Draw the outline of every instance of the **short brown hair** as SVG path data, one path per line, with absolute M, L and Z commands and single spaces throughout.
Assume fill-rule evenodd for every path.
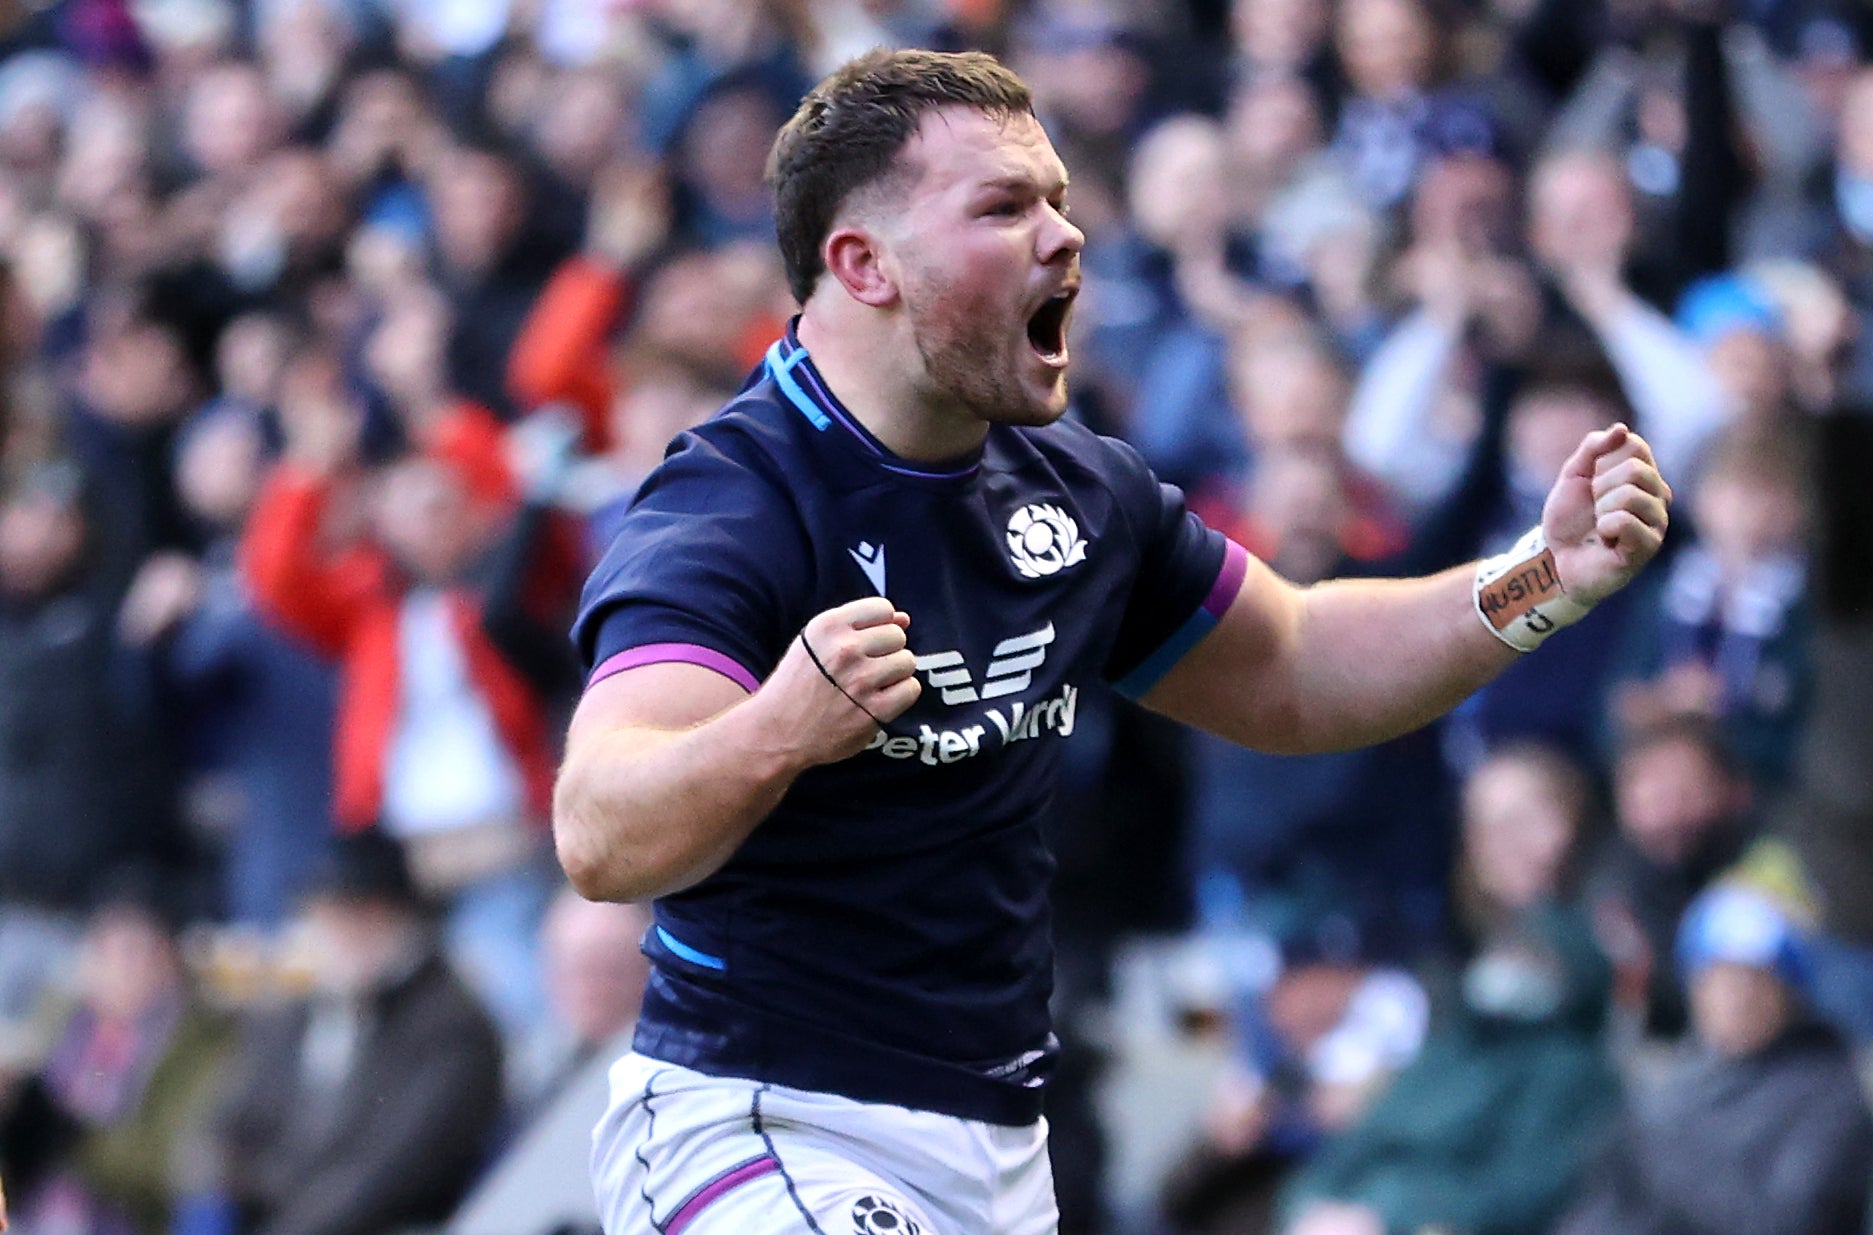
M 848 62 L 813 89 L 779 133 L 768 158 L 767 179 L 774 194 L 777 238 L 792 293 L 804 304 L 824 270 L 821 249 L 839 209 L 853 193 L 887 177 L 926 112 L 946 106 L 966 106 L 997 116 L 1032 114 L 1032 98 L 1026 85 L 992 56 L 979 52 L 955 53 L 878 49 Z

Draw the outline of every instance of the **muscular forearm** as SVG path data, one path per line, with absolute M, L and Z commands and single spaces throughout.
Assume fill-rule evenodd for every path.
M 1518 655 L 1488 631 L 1473 607 L 1474 565 L 1423 578 L 1399 580 L 1342 580 L 1298 589 L 1252 559 L 1237 599 L 1222 624 L 1169 673 L 1144 700 L 1149 706 L 1241 745 L 1276 753 L 1307 754 L 1346 749 L 1391 738 L 1431 721 L 1495 675 Z
M 555 793 L 554 828 L 559 858 L 575 888 L 587 898 L 618 901 L 646 900 L 689 886 L 716 870 L 774 807 L 805 765 L 779 742 L 774 725 L 764 723 L 753 697 L 696 726 L 679 731 L 627 726 L 589 736 L 568 753 Z
M 1624 585 L 1656 554 L 1667 526 L 1670 490 L 1655 468 L 1648 445 L 1622 424 L 1588 434 L 1562 469 L 1544 509 L 1542 524 L 1494 559 L 1417 580 L 1339 581 L 1299 589 L 1250 556 L 1236 594 L 1217 627 L 1178 662 L 1142 700 L 1158 711 L 1243 745 L 1281 753 L 1318 753 L 1386 740 L 1430 721 L 1474 691 L 1550 633 L 1580 618 L 1593 604 Z
M 1506 668 L 1519 655 L 1490 633 L 1473 608 L 1474 566 L 1463 566 L 1426 578 L 1403 580 L 1345 580 L 1321 584 L 1302 592 L 1291 667 L 1295 746 L 1300 753 L 1347 749 L 1390 739 L 1435 720 Z

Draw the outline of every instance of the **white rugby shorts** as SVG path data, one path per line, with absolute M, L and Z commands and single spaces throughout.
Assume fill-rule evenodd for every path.
M 594 1131 L 592 1167 L 599 1209 L 607 1235 L 1056 1235 L 1058 1221 L 1044 1122 L 1015 1128 L 739 1079 L 713 1077 L 629 1052 L 610 1069 L 610 1106 Z

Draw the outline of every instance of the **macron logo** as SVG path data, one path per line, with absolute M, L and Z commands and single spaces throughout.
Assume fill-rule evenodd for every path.
M 974 685 L 970 669 L 959 651 L 947 651 L 916 657 L 916 669 L 924 674 L 929 685 L 939 690 L 943 704 L 953 706 L 994 699 L 1027 689 L 1032 681 L 1032 671 L 1044 663 L 1047 645 L 1055 640 L 1054 625 L 1050 622 L 1041 629 L 1001 641 L 995 646 L 980 689 Z
M 886 568 L 884 548 L 882 544 L 874 545 L 868 542 L 860 542 L 857 546 L 847 551 L 871 583 L 879 596 L 886 595 Z

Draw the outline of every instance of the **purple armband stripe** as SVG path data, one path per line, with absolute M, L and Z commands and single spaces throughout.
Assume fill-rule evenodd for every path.
M 1224 560 L 1216 578 L 1204 601 L 1174 633 L 1127 675 L 1112 685 L 1119 693 L 1134 700 L 1143 696 L 1187 653 L 1217 625 L 1237 594 L 1247 570 L 1248 552 L 1233 540 L 1227 540 Z
M 772 1155 L 763 1155 L 729 1169 L 713 1178 L 681 1204 L 662 1226 L 663 1235 L 678 1235 L 710 1205 L 738 1187 L 780 1170 L 780 1162 Z
M 1216 580 L 1201 606 L 1214 620 L 1220 620 L 1231 604 L 1239 590 L 1247 570 L 1249 556 L 1245 548 L 1233 540 L 1227 540 L 1225 558 Z
M 671 642 L 643 645 L 614 654 L 596 668 L 587 682 L 587 689 L 604 679 L 626 670 L 659 663 L 689 663 L 711 670 L 728 678 L 751 693 L 758 689 L 760 682 L 751 672 L 725 654 L 697 644 Z

